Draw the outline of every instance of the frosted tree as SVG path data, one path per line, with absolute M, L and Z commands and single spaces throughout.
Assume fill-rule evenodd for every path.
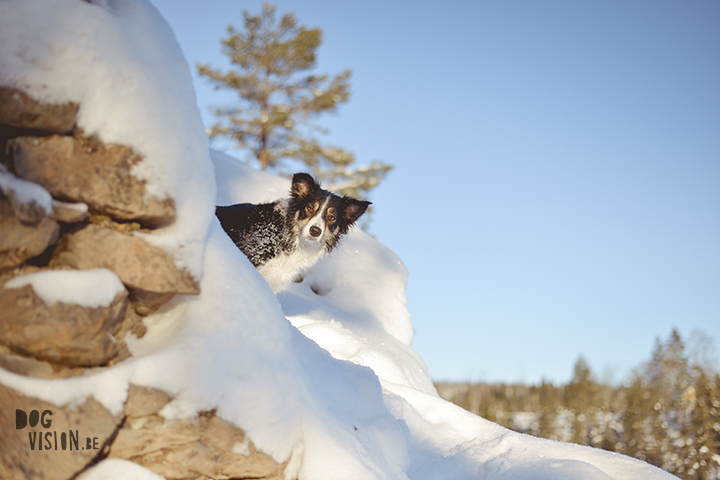
M 216 89 L 228 89 L 237 93 L 237 105 L 215 108 L 214 112 L 219 120 L 210 130 L 210 137 L 222 137 L 232 140 L 237 148 L 247 150 L 263 170 L 273 169 L 281 173 L 288 173 L 284 167 L 297 162 L 306 166 L 330 188 L 341 193 L 361 197 L 379 183 L 392 167 L 379 161 L 363 166 L 355 166 L 355 156 L 345 149 L 322 144 L 317 137 L 317 133 L 328 133 L 316 123 L 322 114 L 337 112 L 338 108 L 349 100 L 351 70 L 346 70 L 332 77 L 312 73 L 316 65 L 316 51 L 322 41 L 322 31 L 318 28 L 309 29 L 299 25 L 294 13 L 286 13 L 278 20 L 275 6 L 265 3 L 259 16 L 243 12 L 244 22 L 243 29 L 227 26 L 227 36 L 222 39 L 222 51 L 230 60 L 232 68 L 225 72 L 201 64 L 197 66 L 199 75 L 208 78 Z

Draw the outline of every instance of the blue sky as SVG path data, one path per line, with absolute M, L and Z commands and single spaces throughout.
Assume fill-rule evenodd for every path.
M 720 5 L 716 0 L 678 1 L 342 1 L 278 1 L 279 13 L 294 11 L 302 24 L 324 30 L 317 72 L 334 74 L 352 68 L 352 97 L 339 114 L 322 121 L 332 132 L 323 140 L 353 151 L 361 164 L 380 158 L 396 167 L 370 198 L 376 205 L 371 232 L 399 255 L 409 269 L 408 304 L 416 331 L 413 346 L 424 359 L 434 379 L 502 381 L 568 381 L 575 360 L 582 354 L 598 376 L 619 381 L 649 356 L 657 337 L 666 338 L 675 326 L 688 341 L 695 330 L 706 332 L 720 348 Z M 263 2 L 152 0 L 171 25 L 192 68 L 198 62 L 226 68 L 219 44 L 228 23 L 242 26 L 242 10 L 258 13 Z M 207 124 L 214 123 L 208 107 L 233 101 L 196 76 L 197 99 Z

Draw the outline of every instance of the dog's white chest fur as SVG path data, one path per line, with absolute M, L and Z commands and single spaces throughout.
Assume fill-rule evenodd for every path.
M 314 242 L 312 243 L 300 240 L 299 243 L 291 253 L 283 253 L 271 259 L 264 264 L 258 267 L 258 271 L 265 279 L 275 293 L 281 291 L 295 279 L 299 275 L 312 266 L 321 258 L 325 251 L 324 245 Z

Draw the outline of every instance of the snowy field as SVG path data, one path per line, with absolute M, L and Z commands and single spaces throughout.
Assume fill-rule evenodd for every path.
M 421 358 L 411 348 L 413 329 L 405 303 L 406 271 L 400 259 L 390 250 L 356 228 L 336 253 L 321 262 L 299 283 L 276 296 L 247 259 L 228 238 L 212 214 L 215 204 L 271 200 L 287 195 L 290 181 L 251 169 L 221 153 L 209 151 L 188 68 L 170 27 L 147 0 L 100 0 L 89 3 L 76 0 L 6 0 L 0 3 L 0 84 L 23 89 L 35 97 L 52 102 L 76 101 L 81 105 L 77 125 L 104 141 L 126 143 L 146 156 L 133 173 L 147 180 L 150 194 L 168 194 L 175 198 L 178 218 L 175 224 L 145 236 L 201 279 L 201 296 L 178 296 L 145 320 L 149 332 L 141 339 L 128 339 L 133 357 L 113 367 L 81 377 L 62 380 L 31 379 L 0 370 L 0 382 L 57 405 L 77 405 L 91 395 L 113 413 L 121 412 L 130 383 L 164 389 L 175 398 L 160 413 L 167 418 L 193 418 L 198 412 L 217 409 L 217 415 L 245 430 L 256 446 L 279 462 L 290 460 L 285 473 L 287 479 L 510 479 L 645 480 L 675 478 L 646 464 L 617 454 L 522 435 L 488 422 L 438 397 Z M 105 460 L 82 476 L 83 480 L 158 479 L 158 475 L 127 461 Z M 52 282 L 43 282 L 46 298 L 72 300 L 78 293 L 64 281 L 53 291 Z M 74 281 L 84 285 L 95 278 L 102 285 L 114 284 L 106 271 L 88 271 Z

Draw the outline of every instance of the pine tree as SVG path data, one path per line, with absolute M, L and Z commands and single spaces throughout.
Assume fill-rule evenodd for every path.
M 250 150 L 263 170 L 270 168 L 284 174 L 283 164 L 300 162 L 308 167 L 319 179 L 330 183 L 326 187 L 344 194 L 361 197 L 379 183 L 392 167 L 382 162 L 376 161 L 367 166 L 355 167 L 355 156 L 345 149 L 323 145 L 316 137 L 315 133 L 328 133 L 317 125 L 316 120 L 321 114 L 334 112 L 350 98 L 350 69 L 333 76 L 311 74 L 316 65 L 316 51 L 322 41 L 322 31 L 318 28 L 309 29 L 299 24 L 293 12 L 285 14 L 277 21 L 276 7 L 265 3 L 259 16 L 243 12 L 244 28 L 239 30 L 231 25 L 227 27 L 227 37 L 222 39 L 223 53 L 228 56 L 233 67 L 230 71 L 224 72 L 201 64 L 197 65 L 199 75 L 208 78 L 216 89 L 229 89 L 238 94 L 239 102 L 237 106 L 214 109 L 219 121 L 211 128 L 210 136 L 230 138 L 238 148 Z
M 547 438 L 583 443 L 628 455 L 655 465 L 685 480 L 720 480 L 720 377 L 715 368 L 712 340 L 706 339 L 699 343 L 700 353 L 693 347 L 687 348 L 678 331 L 674 329 L 665 342 L 658 339 L 650 359 L 635 370 L 624 386 L 616 387 L 596 382 L 586 361 L 581 356 L 574 366 L 573 377 L 567 385 L 556 387 L 544 381 L 538 386 L 491 384 L 477 385 L 472 388 L 482 388 L 480 415 L 504 426 Z M 518 424 L 512 420 L 517 412 L 535 412 L 538 418 L 528 432 L 526 423 Z
M 720 454 L 720 392 L 718 388 L 720 384 L 720 377 L 716 374 L 714 379 L 703 370 L 699 368 L 696 372 L 696 378 L 694 387 L 685 398 L 685 407 L 692 410 L 692 414 L 688 429 L 689 433 L 688 437 L 687 466 L 689 478 L 696 478 L 706 480 L 713 478 L 720 478 L 720 471 L 717 458 Z
M 540 413 L 538 429 L 538 436 L 545 438 L 557 439 L 558 438 L 555 432 L 555 423 L 557 415 L 557 410 L 560 405 L 558 391 L 556 387 L 550 382 L 543 380 L 538 391 L 540 407 Z
M 590 443 L 588 438 L 590 415 L 594 414 L 594 408 L 596 397 L 598 390 L 598 385 L 595 381 L 589 366 L 581 355 L 576 362 L 573 372 L 573 377 L 569 384 L 565 387 L 565 405 L 575 411 L 575 417 L 573 423 L 573 442 L 586 445 Z
M 681 399 L 683 408 L 690 412 L 690 420 L 686 430 L 686 443 L 688 447 L 687 478 L 705 480 L 720 480 L 720 376 L 716 370 L 713 340 L 703 332 L 695 331 L 691 338 L 691 347 L 688 353 L 691 363 L 692 386 L 688 388 Z
M 627 387 L 624 388 L 625 406 L 622 416 L 623 433 L 618 452 L 658 465 L 659 461 L 652 462 L 653 458 L 649 454 L 653 441 L 651 433 L 655 413 L 652 393 L 649 389 L 642 373 L 638 370 L 633 375 Z
M 694 442 L 691 426 L 692 408 L 688 408 L 688 403 L 697 393 L 693 385 L 684 343 L 678 331 L 674 328 L 665 344 L 658 341 L 653 356 L 646 368 L 650 390 L 655 401 L 653 408 L 655 412 L 652 427 L 653 446 L 649 461 L 674 474 L 680 475 L 688 471 L 692 463 L 689 458 Z

